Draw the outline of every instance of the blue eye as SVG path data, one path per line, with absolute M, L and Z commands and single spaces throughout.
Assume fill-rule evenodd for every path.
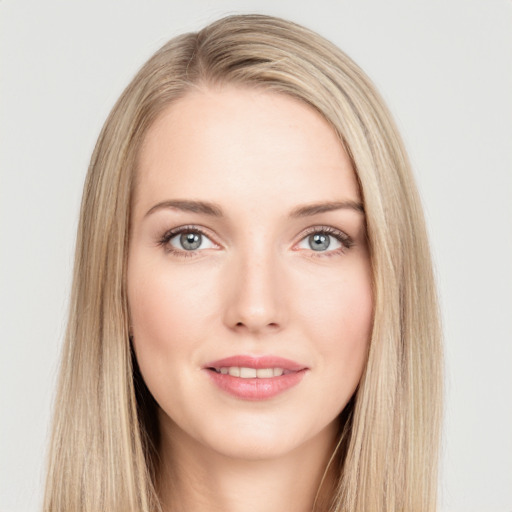
M 308 241 L 310 248 L 315 251 L 323 251 L 328 249 L 331 244 L 330 240 L 331 236 L 324 233 L 319 233 L 308 236 Z
M 202 230 L 196 227 L 183 226 L 171 230 L 165 233 L 159 241 L 159 245 L 163 246 L 169 252 L 173 253 L 177 256 L 192 256 L 205 249 L 214 249 L 219 248 Z M 353 245 L 352 239 L 343 232 L 331 227 L 314 227 L 309 229 L 297 245 L 297 249 L 312 251 L 319 256 L 323 255 L 330 256 L 342 253 Z
M 165 234 L 160 241 L 161 245 L 166 246 L 169 251 L 177 253 L 181 253 L 190 252 L 198 250 L 215 248 L 217 247 L 206 235 L 196 228 L 189 228 L 185 226 L 180 228 L 174 229 Z
M 199 233 L 194 233 L 190 232 L 188 233 L 183 233 L 179 235 L 179 242 L 182 248 L 186 250 L 194 250 L 198 249 L 201 245 L 202 241 L 202 235 Z M 178 236 L 174 237 L 174 238 L 178 239 Z
M 317 253 L 322 253 L 335 254 L 351 247 L 353 243 L 350 237 L 344 233 L 336 229 L 329 227 L 317 227 L 309 229 L 309 231 L 299 243 L 297 247 L 300 249 L 304 249 L 313 251 Z

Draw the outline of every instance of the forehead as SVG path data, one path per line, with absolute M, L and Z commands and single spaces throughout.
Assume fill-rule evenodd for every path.
M 254 203 L 256 199 L 273 198 L 283 205 L 324 200 L 359 200 L 357 181 L 350 161 L 334 131 L 323 117 L 306 104 L 286 95 L 255 89 L 226 86 L 222 88 L 194 90 L 166 108 L 148 131 L 139 156 L 138 176 L 136 193 L 137 201 L 148 202 L 170 199 L 167 196 L 232 202 L 233 206 Z

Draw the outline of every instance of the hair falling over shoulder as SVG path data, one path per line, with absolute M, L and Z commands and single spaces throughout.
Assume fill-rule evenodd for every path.
M 404 147 L 391 116 L 369 79 L 342 51 L 318 35 L 286 20 L 260 15 L 237 15 L 218 20 L 199 32 L 174 37 L 145 63 L 113 108 L 101 132 L 90 163 L 83 194 L 77 240 L 70 310 L 55 405 L 44 505 L 45 512 L 154 512 L 161 509 L 155 488 L 158 460 L 158 431 L 155 418 L 155 404 L 141 377 L 131 349 L 126 291 L 126 269 L 132 197 L 139 149 L 149 128 L 164 108 L 199 84 L 233 84 L 270 90 L 291 96 L 313 107 L 329 122 L 352 161 L 363 197 L 371 259 L 374 300 L 374 323 L 367 363 L 358 390 L 343 413 L 344 422 L 336 456 L 332 458 L 336 479 L 329 504 L 317 503 L 316 512 L 394 512 L 401 511 L 434 512 L 436 508 L 438 453 L 442 407 L 442 364 L 440 319 L 423 212 Z

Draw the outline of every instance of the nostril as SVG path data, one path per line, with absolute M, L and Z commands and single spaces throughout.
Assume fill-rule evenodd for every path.
M 279 324 L 274 322 L 272 322 L 267 324 L 267 327 L 273 329 L 277 329 L 279 328 Z M 237 322 L 235 326 L 236 327 L 245 327 L 247 324 L 244 322 Z

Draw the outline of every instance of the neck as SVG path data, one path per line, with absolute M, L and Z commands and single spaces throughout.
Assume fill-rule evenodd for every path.
M 322 512 L 327 509 L 335 482 L 334 468 L 337 464 L 328 465 L 335 448 L 337 425 L 333 424 L 313 440 L 282 456 L 255 460 L 245 460 L 223 455 L 203 446 L 173 425 L 163 425 L 161 441 L 161 465 L 159 471 L 158 490 L 165 512 L 202 512 L 206 510 L 213 512 L 274 512 L 286 510 L 297 512 Z

